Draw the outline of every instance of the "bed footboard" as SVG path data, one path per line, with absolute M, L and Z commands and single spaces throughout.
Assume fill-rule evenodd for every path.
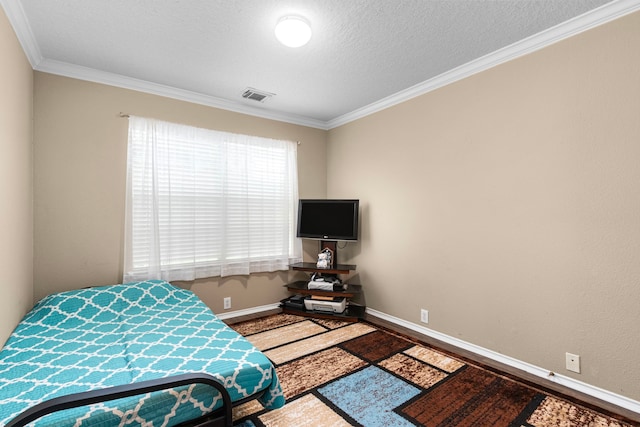
M 34 406 L 25 411 L 6 424 L 6 427 L 22 427 L 46 415 L 59 411 L 122 398 L 198 383 L 211 386 L 220 392 L 223 400 L 223 415 L 218 419 L 208 420 L 204 425 L 210 426 L 215 425 L 223 425 L 227 427 L 232 427 L 232 403 L 228 392 L 221 383 L 212 376 L 207 374 L 195 373 L 191 374 L 185 374 L 162 378 L 137 383 L 78 393 L 51 399 Z

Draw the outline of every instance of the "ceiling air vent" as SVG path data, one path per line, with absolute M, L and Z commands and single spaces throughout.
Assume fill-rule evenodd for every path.
M 267 99 L 275 95 L 275 94 L 263 91 L 260 91 L 252 88 L 248 88 L 242 93 L 242 97 L 247 99 L 256 101 L 260 102 L 264 102 Z

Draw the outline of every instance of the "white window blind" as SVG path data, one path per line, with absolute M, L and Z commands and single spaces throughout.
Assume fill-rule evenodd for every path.
M 297 143 L 216 131 L 131 116 L 129 122 L 125 240 L 124 281 L 149 279 L 188 280 L 205 277 L 235 275 L 288 269 L 288 264 L 302 260 L 301 241 L 295 237 L 297 201 Z

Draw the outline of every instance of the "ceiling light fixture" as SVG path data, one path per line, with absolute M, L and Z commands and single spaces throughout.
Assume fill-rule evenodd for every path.
M 284 45 L 290 47 L 300 47 L 308 43 L 312 34 L 310 24 L 303 18 L 295 16 L 285 16 L 279 20 L 276 26 L 275 31 L 276 38 Z

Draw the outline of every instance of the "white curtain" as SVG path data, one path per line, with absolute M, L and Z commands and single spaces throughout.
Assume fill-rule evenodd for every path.
M 289 269 L 289 263 L 302 261 L 301 241 L 295 235 L 297 200 L 297 143 L 215 131 L 132 116 L 129 120 L 125 238 L 124 281 L 149 279 L 188 280 L 205 277 L 236 275 Z

